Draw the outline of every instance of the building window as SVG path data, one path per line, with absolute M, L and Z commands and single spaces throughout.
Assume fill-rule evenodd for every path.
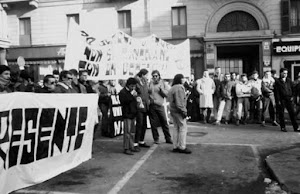
M 187 36 L 187 22 L 186 11 L 186 7 L 173 7 L 172 10 L 172 37 L 175 38 L 186 38 Z
M 130 10 L 127 10 L 123 11 L 118 11 L 118 25 L 119 29 L 129 35 L 132 35 L 132 31 L 131 18 L 131 12 Z
M 225 32 L 244 31 L 250 31 L 259 30 L 259 26 L 255 18 L 250 14 L 246 12 L 240 11 L 234 11 L 225 15 L 220 21 L 217 28 L 217 32 Z
M 67 32 L 69 31 L 69 27 L 70 21 L 72 18 L 75 22 L 76 23 L 79 25 L 79 14 L 68 14 L 67 17 L 67 26 L 68 24 L 67 28 Z
M 19 44 L 22 46 L 26 46 L 31 45 L 31 22 L 30 18 L 20 18 L 19 21 Z
M 298 0 L 282 0 L 281 13 L 281 17 L 282 17 L 281 21 L 282 25 L 282 32 L 283 34 L 292 33 L 299 33 L 300 31 L 300 1 Z

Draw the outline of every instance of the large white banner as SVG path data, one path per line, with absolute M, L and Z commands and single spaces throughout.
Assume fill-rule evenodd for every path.
M 79 27 L 71 22 L 70 27 L 70 32 L 68 36 L 68 42 L 66 50 L 65 67 L 63 68 L 67 70 L 74 69 L 86 69 L 89 73 L 89 79 L 101 80 L 116 79 L 126 79 L 137 74 L 141 68 L 146 68 L 151 72 L 154 70 L 159 70 L 163 79 L 172 79 L 176 74 L 180 73 L 189 78 L 191 73 L 190 58 L 190 48 L 189 39 L 177 45 L 173 45 L 162 40 L 154 35 L 141 39 L 134 38 L 120 31 L 108 38 L 103 40 L 97 40 L 85 32 L 80 31 Z
M 0 193 L 5 194 L 15 190 L 33 185 L 42 182 L 70 169 L 91 158 L 92 143 L 94 126 L 97 118 L 97 94 L 45 94 L 23 93 L 0 94 L 0 181 Z

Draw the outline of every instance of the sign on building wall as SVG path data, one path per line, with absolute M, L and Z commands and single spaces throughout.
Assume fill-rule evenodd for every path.
M 69 35 L 66 53 L 65 70 L 74 69 L 87 69 L 89 74 L 89 79 L 99 80 L 118 79 L 126 79 L 137 74 L 140 69 L 146 68 L 150 71 L 159 70 L 163 78 L 168 79 L 172 79 L 176 74 L 180 73 L 185 76 L 189 77 L 191 73 L 190 56 L 190 50 L 189 39 L 178 45 L 172 45 L 153 35 L 145 38 L 140 39 L 134 38 L 120 31 L 108 38 L 103 40 L 97 40 L 86 33 L 82 31 L 80 32 L 79 28 L 75 26 Z
M 291 42 L 273 42 L 273 54 L 276 55 L 299 55 L 300 53 L 300 41 L 293 41 Z
M 97 120 L 97 102 L 98 98 L 96 94 L 80 94 L 76 95 L 68 94 L 47 94 L 19 93 L 0 94 L 0 188 L 0 194 L 6 194 L 15 190 L 33 185 L 47 180 L 59 174 L 75 167 L 85 161 L 91 158 L 93 134 L 94 126 Z

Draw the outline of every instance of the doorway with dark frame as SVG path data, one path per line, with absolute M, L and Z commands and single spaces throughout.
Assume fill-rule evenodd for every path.
M 239 74 L 245 73 L 249 76 L 251 76 L 251 73 L 255 70 L 259 72 L 260 76 L 262 76 L 261 73 L 262 75 L 260 64 L 260 45 L 258 44 L 254 44 L 236 45 L 232 44 L 234 45 L 221 45 L 217 46 L 217 65 L 222 68 L 222 73 L 229 72 L 235 72 Z

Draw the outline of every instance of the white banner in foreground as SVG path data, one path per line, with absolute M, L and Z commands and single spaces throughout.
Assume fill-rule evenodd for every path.
M 97 94 L 45 94 L 23 93 L 0 94 L 0 181 L 0 193 L 5 194 L 15 190 L 33 185 L 42 182 L 70 169 L 91 158 L 93 134 L 94 126 L 97 120 Z
M 163 79 L 172 79 L 176 74 L 180 73 L 189 78 L 191 73 L 190 56 L 190 48 L 189 39 L 177 45 L 173 45 L 162 40 L 154 35 L 140 39 L 132 37 L 120 31 L 109 38 L 102 40 L 97 40 L 79 29 L 78 25 L 74 24 L 70 25 L 70 32 L 68 36 L 68 41 L 66 51 L 66 56 L 64 69 L 68 70 L 73 69 L 79 70 L 84 69 L 88 70 L 89 75 L 89 79 L 101 80 L 116 79 L 125 79 L 136 75 L 140 69 L 146 68 L 151 72 L 154 70 L 159 70 Z

